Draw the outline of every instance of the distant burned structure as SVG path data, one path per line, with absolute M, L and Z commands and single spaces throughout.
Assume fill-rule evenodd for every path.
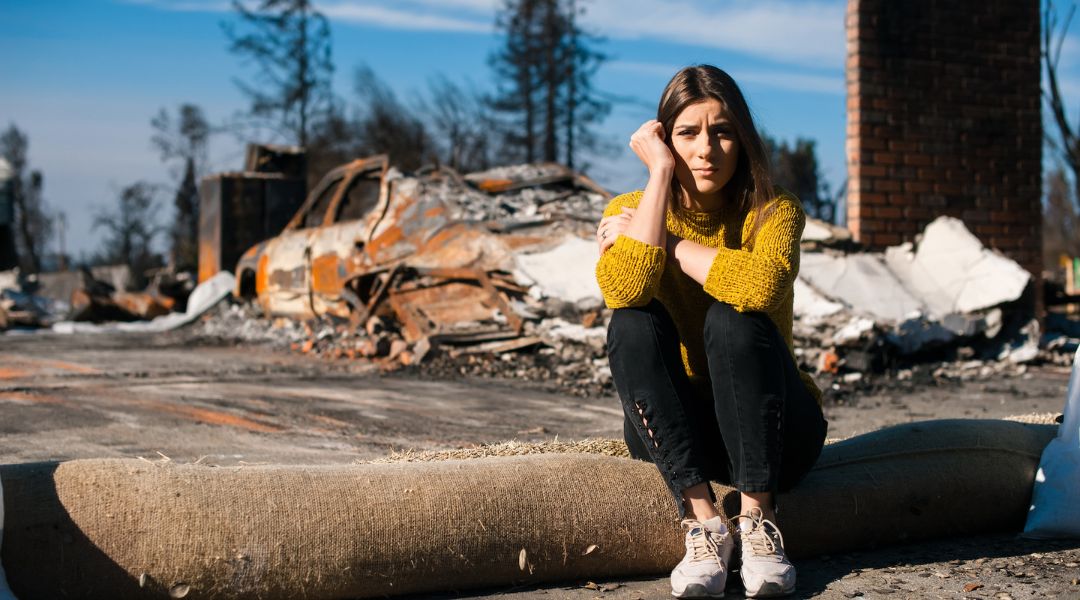
M 0 157 L 0 271 L 11 269 L 18 265 L 18 258 L 16 253 L 15 240 L 14 205 L 12 175 L 10 166 L 4 159 Z
M 304 175 L 306 168 L 306 152 L 301 148 L 253 144 L 249 144 L 247 151 L 244 171 L 213 174 L 203 179 L 200 184 L 199 241 L 199 265 L 198 282 L 205 282 L 221 270 L 230 271 L 247 248 L 280 232 L 303 201 L 307 190 Z
M 960 218 L 983 243 L 1015 259 L 1039 281 L 1041 266 L 1041 203 L 1040 24 L 1038 0 L 931 0 L 915 3 L 880 0 L 849 0 L 847 12 L 847 163 L 849 176 L 848 225 L 857 240 L 874 249 L 912 240 L 935 216 L 948 215 Z

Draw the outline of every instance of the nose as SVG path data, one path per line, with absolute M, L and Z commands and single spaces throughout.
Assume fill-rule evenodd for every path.
M 711 136 L 707 134 L 699 135 L 699 142 L 697 145 L 697 155 L 702 158 L 707 158 L 712 155 L 714 148 L 714 141 Z

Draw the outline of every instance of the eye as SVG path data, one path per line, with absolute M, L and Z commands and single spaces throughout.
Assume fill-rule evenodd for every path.
M 682 136 L 693 136 L 697 134 L 695 130 L 683 128 L 677 131 L 677 135 Z

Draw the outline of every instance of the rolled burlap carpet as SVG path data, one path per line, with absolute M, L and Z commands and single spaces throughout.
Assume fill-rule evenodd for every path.
M 553 454 L 433 462 L 330 467 L 270 466 L 223 468 L 130 460 L 88 460 L 0 467 L 6 512 L 2 559 L 13 591 L 22 600 L 62 598 L 358 598 L 523 583 L 664 573 L 678 561 L 683 551 L 674 505 L 654 465 L 628 459 L 580 454 Z M 780 498 L 781 522 L 791 553 L 802 556 L 856 549 L 876 544 L 1020 527 L 1039 456 L 1055 427 L 1006 422 L 955 420 L 900 426 L 827 446 L 817 467 L 798 489 Z M 731 515 L 738 494 L 717 486 L 717 494 Z

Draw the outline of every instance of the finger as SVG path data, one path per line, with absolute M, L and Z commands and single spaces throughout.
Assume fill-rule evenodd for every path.
M 622 208 L 621 206 L 622 213 L 633 216 L 632 215 L 636 212 L 636 208 L 629 207 L 625 206 L 623 206 Z

